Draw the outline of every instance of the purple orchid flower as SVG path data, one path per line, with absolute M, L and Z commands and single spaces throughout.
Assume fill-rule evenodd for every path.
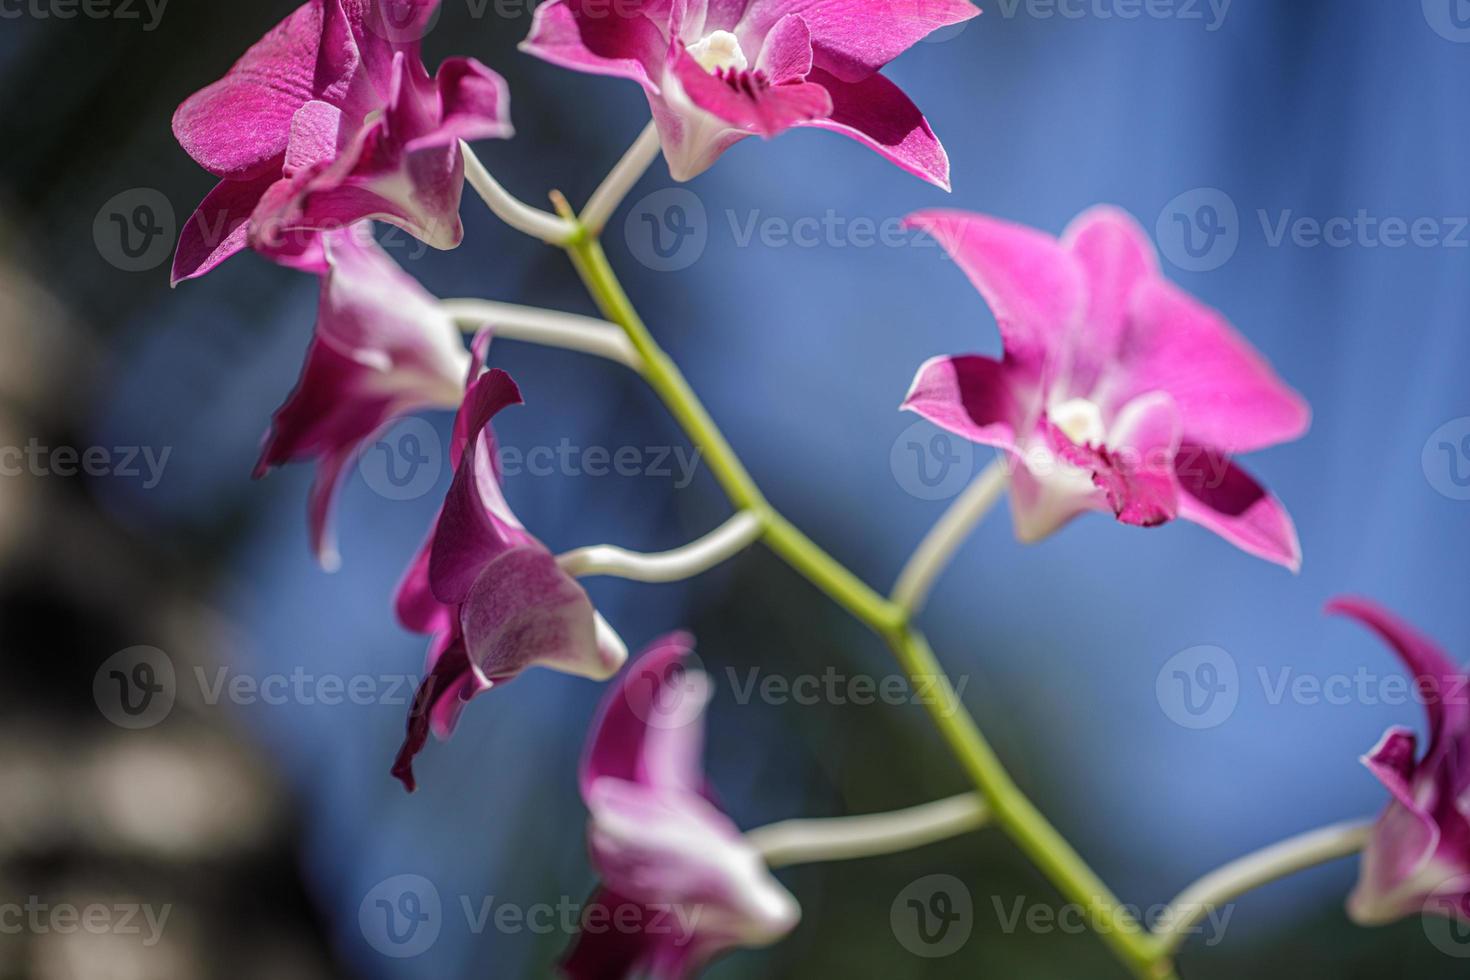
M 937 357 L 921 367 L 903 406 L 955 434 L 1005 451 L 1011 464 L 1011 499 L 1017 534 L 1024 542 L 1042 539 L 1085 510 L 1111 511 L 1122 523 L 1151 527 L 1180 517 L 1201 525 L 1247 552 L 1297 570 L 1301 561 L 1295 527 L 1282 505 L 1230 459 L 1234 455 L 1298 438 L 1309 428 L 1310 409 L 1226 321 L 1163 278 L 1151 242 L 1129 215 L 1105 206 L 1079 216 L 1060 241 L 1030 229 L 962 211 L 927 211 L 909 217 L 909 225 L 930 233 L 966 273 L 994 312 L 1005 348 L 1002 360 L 978 356 Z
M 366 217 L 398 225 L 435 248 L 454 248 L 464 236 L 458 212 L 463 186 L 463 160 L 458 141 L 511 135 L 506 88 L 501 77 L 474 59 L 449 59 L 431 79 L 421 60 L 418 41 L 437 10 L 438 0 L 309 0 L 257 42 L 224 77 L 184 101 L 173 118 L 174 134 L 191 157 L 221 180 L 184 227 L 174 262 L 174 283 L 203 275 L 248 245 L 285 264 L 298 264 L 315 231 L 342 228 Z
M 492 418 L 506 407 L 523 403 L 519 389 L 504 370 L 486 371 L 469 384 L 454 425 L 451 447 L 454 480 L 427 541 L 409 568 L 395 600 L 400 621 L 411 630 L 432 635 L 426 673 L 407 723 L 407 735 L 391 772 L 412 792 L 415 786 L 412 764 L 431 732 L 442 741 L 451 735 L 463 706 L 472 698 L 536 665 L 601 681 L 613 675 L 626 660 L 627 650 L 612 628 L 597 614 L 585 590 L 560 567 L 549 549 L 521 526 L 501 492 Z M 480 369 L 490 336 L 484 332 L 474 343 L 474 370 Z
M 1364 599 L 1340 598 L 1328 604 L 1327 612 L 1348 616 L 1368 626 L 1392 647 L 1412 676 L 1428 713 L 1429 744 L 1423 757 L 1416 762 L 1417 737 L 1409 728 L 1391 727 L 1362 761 L 1390 792 L 1392 799 L 1377 823 L 1364 850 L 1359 881 L 1348 902 L 1349 916 L 1362 925 L 1384 924 L 1409 915 L 1429 913 L 1470 922 L 1470 701 L 1466 701 L 1470 678 L 1435 643 L 1387 611 Z
M 709 799 L 700 761 L 703 743 L 703 710 L 711 693 L 707 676 L 684 666 L 694 641 L 688 634 L 676 633 L 657 640 L 637 659 L 605 699 L 589 740 L 581 771 L 581 792 L 590 812 L 589 841 L 593 864 L 603 880 L 584 913 L 582 930 L 562 969 L 571 980 L 620 980 L 633 977 L 672 980 L 691 977 L 711 959 L 733 948 L 767 946 L 786 935 L 799 921 L 800 908 L 732 822 Z
M 396 418 L 427 408 L 454 409 L 461 401 L 469 359 L 458 328 L 429 293 L 410 277 L 370 238 L 371 225 L 366 223 L 350 229 L 322 234 L 317 244 L 320 257 L 321 289 L 317 325 L 296 387 L 275 414 L 255 470 L 257 478 L 281 463 L 317 459 L 317 475 L 309 496 L 309 524 L 312 547 L 321 565 L 331 570 L 339 561 L 329 528 L 329 514 L 336 492 L 349 466 L 379 430 Z
M 553 0 L 538 7 L 524 51 L 577 71 L 632 79 L 644 87 L 673 178 L 682 181 L 698 176 L 734 143 L 754 134 L 769 138 L 795 126 L 829 129 L 859 140 L 908 172 L 948 190 L 949 160 L 922 113 L 879 69 L 933 31 L 979 14 L 967 0 L 899 0 L 895 3 L 848 0 Z

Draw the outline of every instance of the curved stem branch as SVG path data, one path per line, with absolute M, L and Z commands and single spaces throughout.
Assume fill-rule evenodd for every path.
M 1356 853 L 1366 844 L 1372 824 L 1371 819 L 1340 823 L 1292 837 L 1240 858 L 1206 875 L 1185 889 L 1170 903 L 1155 929 L 1159 947 L 1171 956 L 1191 935 L 1193 927 L 1212 910 L 1254 889 L 1291 874 Z
M 616 209 L 660 152 L 661 144 L 656 124 L 650 121 L 629 149 L 590 197 L 579 218 L 590 235 L 598 235 Z
M 893 601 L 914 614 L 921 609 L 938 578 L 970 533 L 1002 496 L 1009 481 L 1003 462 L 998 459 L 991 463 L 977 476 L 928 533 L 901 572 L 892 594 Z
M 557 560 L 562 569 L 574 577 L 604 575 L 650 583 L 674 582 L 690 578 L 722 563 L 759 540 L 763 529 L 760 517 L 749 511 L 742 511 L 705 536 L 680 548 L 662 553 L 639 553 L 608 545 L 585 547 L 560 555 Z
M 602 320 L 533 307 L 476 299 L 449 299 L 441 301 L 441 306 L 467 332 L 476 331 L 487 325 L 492 327 L 496 337 L 526 342 L 589 354 L 617 362 L 638 372 L 642 366 L 642 360 L 621 329 Z
M 575 234 L 565 246 L 576 269 L 607 319 L 622 327 L 644 362 L 643 375 L 699 450 L 729 498 L 739 508 L 753 511 L 763 519 L 765 543 L 780 557 L 888 642 L 913 683 L 932 695 L 923 700 L 942 735 L 994 813 L 995 820 L 1068 899 L 1089 910 L 1100 921 L 1098 936 L 1139 980 L 1165 980 L 1173 976 L 1171 965 L 1142 927 L 1014 783 L 959 698 L 921 633 L 909 626 L 909 610 L 878 593 L 804 535 L 769 504 L 680 371 L 654 340 L 618 282 L 595 235 Z
M 578 232 L 577 226 L 555 215 L 529 206 L 513 196 L 493 177 L 466 142 L 460 144 L 464 160 L 466 180 L 499 218 L 515 229 L 550 244 L 564 245 Z
M 845 860 L 894 853 L 919 847 L 982 828 L 989 818 L 989 809 L 976 793 L 965 794 L 887 813 L 824 819 L 797 819 L 784 821 L 752 830 L 745 835 L 772 868 L 805 863 Z

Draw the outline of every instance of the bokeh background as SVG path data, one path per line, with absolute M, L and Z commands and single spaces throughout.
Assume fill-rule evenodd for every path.
M 917 364 L 936 353 L 997 350 L 994 322 L 964 278 L 931 245 L 891 231 L 908 210 L 949 203 L 1057 231 L 1089 204 L 1113 201 L 1159 232 L 1168 274 L 1229 316 L 1314 405 L 1309 436 L 1246 461 L 1293 510 L 1307 558 L 1296 578 L 1183 524 L 1148 533 L 1085 519 L 1040 546 L 1018 546 L 1001 511 L 968 544 L 924 616 L 936 647 L 1017 778 L 1127 902 L 1149 909 L 1216 864 L 1295 832 L 1380 809 L 1385 795 L 1356 761 L 1388 724 L 1422 725 L 1421 708 L 1395 695 L 1396 664 L 1376 640 L 1320 611 L 1331 595 L 1362 592 L 1398 609 L 1462 658 L 1470 652 L 1464 545 L 1470 526 L 1470 198 L 1463 102 L 1470 85 L 1470 5 L 1460 0 L 993 1 L 979 20 L 919 45 L 888 69 L 925 110 L 953 157 L 955 193 L 949 199 L 840 137 L 810 131 L 739 145 L 676 199 L 660 162 L 610 225 L 607 244 L 625 283 L 778 506 L 871 582 L 884 586 L 963 480 L 987 461 L 895 411 Z M 294 6 L 291 2 L 111 4 L 99 18 L 57 0 L 0 5 L 0 444 L 107 449 L 105 473 L 67 477 L 35 464 L 0 478 L 0 905 L 135 907 L 139 930 L 0 929 L 0 978 L 546 977 L 567 934 L 495 926 L 494 909 L 579 904 L 591 887 L 573 769 L 599 687 L 541 671 L 471 706 L 454 741 L 427 749 L 412 798 L 387 776 L 423 643 L 396 627 L 387 600 L 449 480 L 440 464 L 403 493 L 367 471 L 349 480 L 337 514 L 345 567 L 327 576 L 308 559 L 304 526 L 305 467 L 249 480 L 261 432 L 293 382 L 314 321 L 316 282 L 247 255 L 176 291 L 167 287 L 168 238 L 212 184 L 171 140 L 170 112 Z M 689 625 L 717 686 L 707 764 L 739 824 L 888 809 L 963 790 L 964 781 L 918 707 L 742 700 L 748 678 L 894 674 L 881 647 L 781 564 L 757 550 L 680 588 L 592 582 L 595 599 L 632 646 Z M 982 834 L 894 857 L 783 871 L 806 916 L 786 943 L 721 961 L 713 977 L 1121 977 L 1091 935 L 1007 925 L 1015 909 L 1056 909 L 1061 900 L 997 834 Z M 499 429 L 512 448 L 637 448 L 651 464 L 637 478 L 523 471 L 506 488 L 523 521 L 557 550 L 602 540 L 647 550 L 673 546 L 716 525 L 726 508 L 703 469 L 687 481 L 651 463 L 684 442 L 650 394 L 620 368 L 506 342 L 493 353 L 528 395 Z M 530 23 L 528 3 L 447 0 L 425 56 L 476 55 L 510 79 L 517 138 L 481 147 L 482 158 L 519 196 L 537 203 L 551 187 L 584 199 L 647 119 L 633 84 L 570 74 L 515 52 Z M 1182 955 L 1185 978 L 1463 976 L 1468 947 L 1415 921 L 1360 931 L 1341 912 L 1356 864 L 1346 860 L 1252 894 Z M 464 247 L 425 256 L 399 238 L 395 256 L 432 291 L 591 311 L 562 256 L 515 236 L 466 195 Z M 936 873 L 963 880 L 974 912 L 968 938 L 952 956 L 924 957 L 889 914 L 904 890 Z M 157 649 L 175 673 L 177 699 L 164 719 L 130 730 L 106 709 L 108 658 Z M 435 941 L 403 958 L 359 915 L 407 875 L 428 883 L 443 905 Z M 1190 713 L 1170 679 L 1209 660 L 1230 687 L 1204 714 Z M 672 201 L 695 223 L 671 258 L 651 250 Z M 321 680 L 366 684 L 364 703 L 326 703 Z M 248 685 L 296 675 L 308 693 L 265 698 Z M 1300 677 L 1330 688 L 1319 698 L 1279 692 Z M 1330 243 L 1301 222 L 1339 220 Z M 168 909 L 154 936 L 139 911 Z

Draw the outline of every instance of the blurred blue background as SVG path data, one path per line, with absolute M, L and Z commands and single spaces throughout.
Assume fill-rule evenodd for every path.
M 1025 548 L 998 510 L 967 545 L 923 617 L 935 646 L 1016 777 L 1125 901 L 1148 909 L 1219 863 L 1297 831 L 1378 811 L 1385 795 L 1356 760 L 1390 724 L 1422 725 L 1422 711 L 1381 686 L 1399 670 L 1387 650 L 1357 627 L 1321 615 L 1327 598 L 1348 591 L 1381 599 L 1464 658 L 1470 651 L 1464 548 L 1470 513 L 1459 479 L 1470 404 L 1461 371 L 1470 358 L 1470 185 L 1464 177 L 1470 36 L 1460 1 L 1249 0 L 1153 5 L 995 0 L 976 21 L 917 46 L 887 69 L 924 110 L 952 156 L 954 193 L 947 197 L 838 136 L 808 131 L 737 145 L 682 198 L 704 232 L 669 272 L 649 262 L 648 222 L 667 206 L 668 172 L 657 162 L 607 229 L 608 248 L 631 294 L 778 507 L 870 582 L 885 588 L 943 506 L 915 469 L 934 433 L 896 410 L 917 366 L 933 354 L 999 350 L 993 321 L 976 292 L 930 242 L 870 234 L 920 207 L 956 205 L 1058 232 L 1089 204 L 1115 202 L 1161 233 L 1166 273 L 1227 316 L 1313 405 L 1308 437 L 1244 461 L 1292 510 L 1306 557 L 1296 578 L 1186 524 L 1140 532 L 1094 516 Z M 221 623 L 219 660 L 235 673 L 399 677 L 420 669 L 423 643 L 394 624 L 388 597 L 449 482 L 447 471 L 417 499 L 391 501 L 354 474 L 337 510 L 344 568 L 321 574 L 305 548 L 306 467 L 248 480 L 261 432 L 293 382 L 314 320 L 316 282 L 248 255 L 170 293 L 165 266 L 125 272 L 93 240 L 93 220 L 115 194 L 157 187 L 182 221 L 211 184 L 168 137 L 172 107 L 215 77 L 293 4 L 219 5 L 173 0 L 154 31 L 135 23 L 21 17 L 0 37 L 0 105 L 9 147 L 0 159 L 0 246 L 11 275 L 47 295 L 74 329 L 16 307 L 8 333 L 60 348 L 46 393 L 76 443 L 172 447 L 163 481 L 91 480 L 85 502 Z M 599 687 L 537 671 L 470 707 L 453 741 L 427 749 L 412 798 L 386 775 L 407 711 L 402 703 L 202 706 L 189 724 L 225 725 L 261 748 L 293 816 L 288 837 L 328 970 L 367 978 L 544 976 L 567 936 L 473 927 L 464 905 L 580 902 L 590 887 L 573 769 Z M 881 647 L 771 557 L 755 552 L 679 588 L 592 582 L 595 599 L 634 649 L 672 627 L 694 626 L 717 687 L 708 757 L 712 778 L 739 824 L 884 809 L 962 790 L 964 781 L 918 707 L 740 704 L 731 676 L 894 673 Z M 783 946 L 722 961 L 715 976 L 1121 976 L 1090 935 L 1004 933 L 999 907 L 1061 901 L 993 834 L 881 860 L 799 869 L 783 877 L 804 905 L 804 923 Z M 516 194 L 538 204 L 553 186 L 582 201 L 646 121 L 646 104 L 633 84 L 572 74 L 515 52 L 530 14 L 448 0 L 425 56 L 476 55 L 510 79 L 517 138 L 483 145 L 480 156 Z M 1184 977 L 1462 975 L 1416 921 L 1372 932 L 1351 928 L 1340 911 L 1356 862 L 1338 862 L 1240 901 L 1221 943 L 1186 947 Z M 528 397 L 499 427 L 510 447 L 683 447 L 653 396 L 619 367 L 505 341 L 492 352 Z M 695 479 L 520 474 L 506 489 L 523 522 L 557 550 L 602 541 L 654 551 L 711 529 L 727 511 L 705 471 Z M 592 312 L 563 258 L 503 228 L 467 193 L 465 246 L 453 253 L 394 252 L 431 291 Z M 912 880 L 956 873 L 974 896 L 975 936 L 948 959 L 914 957 L 889 928 L 889 904 Z M 428 878 L 445 904 L 439 940 L 413 959 L 381 956 L 359 926 L 358 908 L 380 883 L 406 873 Z M 1233 708 L 1190 728 L 1157 680 L 1172 656 L 1199 646 L 1219 647 L 1234 672 Z M 1356 675 L 1370 678 L 1348 698 L 1279 696 L 1282 681 Z M 1176 215 L 1198 218 L 1212 204 L 1226 233 L 1201 255 L 1183 249 Z M 116 645 L 69 650 L 83 681 L 117 647 L 166 641 L 139 634 Z M 778 244 L 746 229 L 787 227 L 820 221 L 815 242 Z M 1299 219 L 1355 222 L 1344 238 L 1318 243 Z M 1384 220 L 1421 221 L 1419 240 L 1399 244 Z M 978 472 L 990 452 L 977 450 L 956 465 Z

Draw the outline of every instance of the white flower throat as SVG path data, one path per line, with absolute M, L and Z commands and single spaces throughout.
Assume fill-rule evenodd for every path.
M 716 30 L 689 47 L 688 52 L 707 72 L 714 73 L 723 69 L 732 69 L 736 71 L 745 71 L 750 65 L 734 33 L 722 30 Z
M 1101 446 L 1105 443 L 1106 429 L 1100 408 L 1093 402 L 1084 398 L 1074 398 L 1051 407 L 1047 414 L 1051 421 L 1077 445 Z

